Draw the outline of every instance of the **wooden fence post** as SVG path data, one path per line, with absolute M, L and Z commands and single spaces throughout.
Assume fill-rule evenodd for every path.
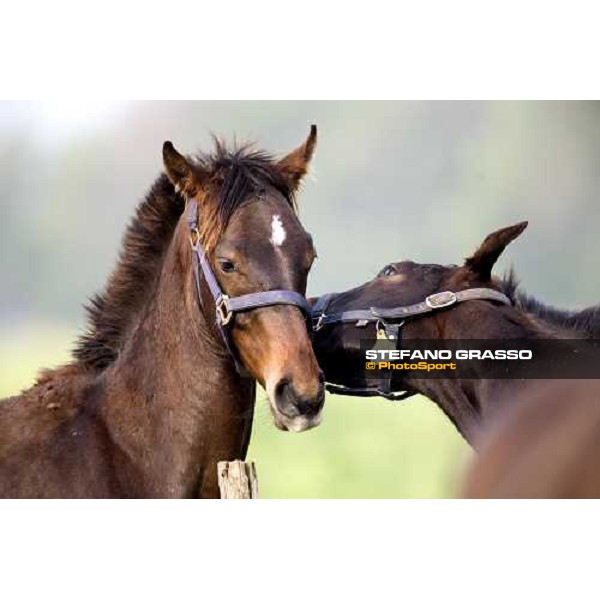
M 218 480 L 221 497 L 221 499 L 258 499 L 258 486 L 255 463 L 236 460 L 231 462 L 224 461 L 218 462 Z

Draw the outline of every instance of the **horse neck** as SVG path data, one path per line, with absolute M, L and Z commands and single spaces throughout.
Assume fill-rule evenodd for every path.
M 414 389 L 429 398 L 437 404 L 470 444 L 474 446 L 478 431 L 497 413 L 501 412 L 516 394 L 525 384 L 520 380 L 493 380 L 484 378 L 483 372 L 481 378 L 465 379 L 423 379 L 412 382 Z M 485 322 L 485 319 L 465 318 L 457 310 L 446 313 L 442 319 L 430 324 L 427 333 L 421 333 L 422 339 L 546 339 L 565 338 L 569 336 L 528 315 L 522 314 L 509 320 L 490 321 L 491 327 L 481 328 L 482 332 L 478 335 L 470 328 L 465 331 L 465 324 Z
M 168 251 L 154 292 L 132 327 L 131 332 L 118 359 L 105 375 L 103 413 L 112 437 L 142 474 L 142 479 L 159 479 L 169 488 L 159 491 L 168 495 L 181 495 L 189 492 L 189 488 L 202 484 L 202 471 L 210 466 L 216 472 L 216 461 L 244 457 L 248 442 L 254 402 L 254 383 L 240 378 L 215 331 L 199 307 L 192 269 L 191 253 L 184 223 L 180 222 Z
M 520 380 L 462 379 L 464 380 L 421 380 L 417 391 L 434 401 L 451 421 L 459 432 L 471 446 L 476 446 L 477 438 L 480 431 L 496 414 L 503 411 L 517 393 L 525 384 Z

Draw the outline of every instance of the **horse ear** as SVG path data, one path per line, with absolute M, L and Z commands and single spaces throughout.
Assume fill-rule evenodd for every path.
M 465 261 L 464 267 L 475 274 L 484 279 L 490 279 L 493 266 L 508 244 L 518 237 L 525 229 L 528 224 L 527 220 L 519 223 L 496 231 L 488 235 L 474 254 Z
M 303 177 L 307 172 L 309 164 L 315 149 L 317 138 L 317 128 L 315 124 L 311 125 L 309 136 L 304 143 L 289 154 L 278 163 L 279 168 L 290 184 L 292 190 L 296 190 L 300 182 Z
M 196 195 L 198 186 L 197 174 L 185 157 L 178 152 L 170 141 L 165 141 L 163 145 L 163 162 L 168 177 L 175 187 L 176 191 L 180 192 L 187 197 L 192 197 Z

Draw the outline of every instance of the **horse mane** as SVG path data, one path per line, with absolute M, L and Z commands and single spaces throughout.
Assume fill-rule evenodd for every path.
M 117 265 L 110 276 L 103 292 L 93 296 L 86 306 L 87 318 L 87 329 L 79 338 L 73 353 L 75 360 L 84 366 L 99 371 L 103 370 L 116 359 L 127 335 L 134 316 L 139 313 L 157 282 L 166 251 L 170 244 L 177 224 L 185 208 L 185 200 L 176 190 L 166 175 L 162 174 L 155 182 L 143 201 L 138 205 L 136 212 L 124 235 Z M 207 250 L 215 244 L 225 229 L 231 217 L 250 194 L 272 187 L 279 191 L 295 210 L 295 204 L 293 192 L 271 156 L 246 145 L 230 150 L 220 141 L 215 138 L 215 152 L 196 155 L 193 160 L 198 169 L 209 174 L 201 209 L 201 236 Z
M 580 310 L 563 310 L 550 306 L 519 290 L 520 283 L 512 267 L 499 282 L 500 290 L 509 297 L 516 307 L 541 319 L 559 328 L 581 332 L 591 338 L 600 337 L 600 305 Z

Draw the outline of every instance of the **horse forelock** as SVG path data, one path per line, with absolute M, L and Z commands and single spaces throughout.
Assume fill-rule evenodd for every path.
M 215 138 L 215 149 L 213 153 L 195 155 L 196 167 L 205 174 L 206 183 L 200 193 L 201 219 L 199 224 L 200 236 L 203 245 L 208 254 L 212 251 L 223 234 L 231 218 L 238 208 L 253 196 L 273 190 L 279 193 L 295 212 L 296 206 L 294 193 L 289 183 L 281 173 L 273 156 L 256 148 L 251 144 L 244 144 L 229 151 L 220 139 Z

